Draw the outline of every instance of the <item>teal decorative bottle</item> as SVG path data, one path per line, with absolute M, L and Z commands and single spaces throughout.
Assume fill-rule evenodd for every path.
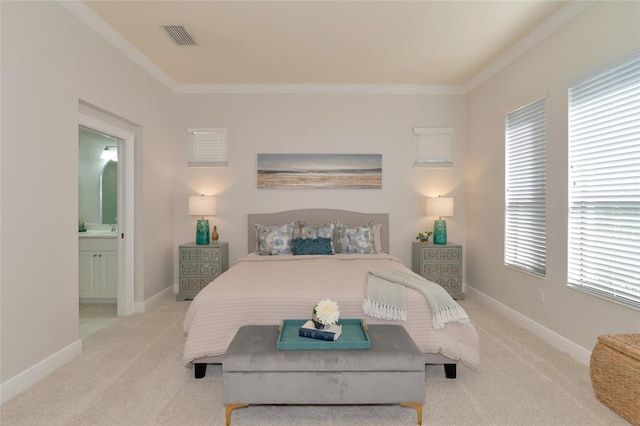
M 196 238 L 196 245 L 206 245 L 210 244 L 209 223 L 207 219 L 198 219 L 197 223 Z

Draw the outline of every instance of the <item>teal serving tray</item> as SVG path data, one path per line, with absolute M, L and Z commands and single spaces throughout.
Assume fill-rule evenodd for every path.
M 276 346 L 278 350 L 326 350 L 349 349 L 370 349 L 371 343 L 367 330 L 367 325 L 363 319 L 342 319 L 337 323 L 342 326 L 342 332 L 338 340 L 332 341 L 327 341 L 299 336 L 299 329 L 308 319 L 286 319 L 281 322 Z

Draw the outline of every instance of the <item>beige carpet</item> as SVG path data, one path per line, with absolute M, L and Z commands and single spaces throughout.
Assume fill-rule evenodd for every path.
M 182 320 L 189 303 L 167 300 L 150 312 L 117 319 L 111 325 L 85 338 L 83 353 L 73 361 L 6 403 L 0 408 L 0 422 L 3 426 L 14 425 L 225 425 L 225 411 L 221 401 L 222 378 L 220 366 L 209 366 L 205 379 L 194 380 L 192 370 L 182 367 L 181 358 L 185 337 L 182 331 Z M 459 366 L 457 380 L 445 379 L 442 366 L 426 366 L 426 397 L 423 418 L 424 425 L 624 425 L 629 424 L 596 399 L 591 386 L 588 368 L 550 346 L 523 329 L 471 298 L 461 302 L 473 320 L 481 338 L 482 371 L 478 373 Z M 369 406 L 252 406 L 234 411 L 231 425 L 324 425 L 416 425 L 416 410 L 393 405 Z

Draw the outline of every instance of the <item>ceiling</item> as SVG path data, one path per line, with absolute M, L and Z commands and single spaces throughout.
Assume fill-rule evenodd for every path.
M 176 85 L 265 84 L 384 85 L 464 85 L 512 49 L 524 38 L 565 6 L 567 1 L 533 0 L 473 1 L 151 1 L 84 1 L 85 4 L 138 50 Z M 198 46 L 177 46 L 162 29 L 163 25 L 183 25 Z

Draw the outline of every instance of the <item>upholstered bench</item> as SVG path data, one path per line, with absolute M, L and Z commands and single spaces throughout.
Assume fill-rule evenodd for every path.
M 598 336 L 598 341 L 592 352 L 590 363 L 590 374 L 595 394 L 600 401 L 634 425 L 640 425 L 640 334 L 613 334 Z
M 424 358 L 411 338 L 403 327 L 396 325 L 370 325 L 368 331 L 371 342 L 371 349 L 339 350 L 277 350 L 278 326 L 263 326 L 242 326 L 229 346 L 222 363 L 223 379 L 223 402 L 226 408 L 226 423 L 230 424 L 232 410 L 254 404 L 399 404 L 417 409 L 418 424 L 422 425 L 422 408 L 425 397 L 425 373 Z

